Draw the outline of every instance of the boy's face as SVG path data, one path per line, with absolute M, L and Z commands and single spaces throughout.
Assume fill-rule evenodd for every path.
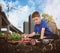
M 32 19 L 35 24 L 40 24 L 41 20 L 40 17 L 35 17 L 33 18 Z

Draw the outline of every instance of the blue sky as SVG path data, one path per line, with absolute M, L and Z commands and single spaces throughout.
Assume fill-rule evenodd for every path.
M 0 4 L 3 6 L 3 10 L 6 14 L 8 18 L 8 19 L 11 23 L 12 24 L 22 31 L 23 31 L 23 23 L 24 21 L 28 21 L 28 18 L 31 13 L 32 15 L 32 12 L 37 11 L 39 11 L 42 15 L 42 13 L 46 13 L 53 16 L 53 18 L 55 21 L 58 27 L 59 27 L 60 26 L 60 19 L 59 21 L 60 17 L 59 19 L 60 15 L 59 16 L 60 12 L 60 0 L 0 0 Z M 9 3 L 9 13 L 8 11 L 8 7 L 7 6 Z M 9 15 L 9 16 L 8 17 L 8 15 Z M 57 19 L 56 20 L 56 18 L 57 18 Z M 59 26 L 58 26 L 58 25 L 59 25 Z
M 15 5 L 15 7 L 18 7 L 19 5 L 23 7 L 24 6 L 28 5 L 30 7 L 35 6 L 35 10 L 40 11 L 38 12 L 42 13 L 42 7 L 44 7 L 46 3 L 46 0 L 4 0 L 6 3 L 10 3 L 8 2 L 15 3 L 17 1 L 18 1 L 18 4 Z

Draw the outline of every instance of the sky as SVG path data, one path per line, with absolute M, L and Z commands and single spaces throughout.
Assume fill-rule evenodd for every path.
M 46 13 L 53 16 L 53 18 L 55 21 L 58 27 L 59 29 L 60 26 L 60 19 L 59 21 L 60 17 L 60 0 L 0 0 L 0 5 L 2 5 L 3 9 L 4 13 L 5 12 L 8 19 L 11 23 L 12 24 L 16 27 L 22 31 L 23 31 L 23 24 L 25 21 L 29 21 L 28 20 L 29 15 L 33 13 L 35 11 L 39 11 L 41 14 Z M 7 5 L 8 6 L 9 4 L 9 11 L 8 9 Z M 58 25 L 59 25 L 59 26 L 58 26 Z

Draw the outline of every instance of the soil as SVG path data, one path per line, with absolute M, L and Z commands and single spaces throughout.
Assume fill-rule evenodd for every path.
M 47 44 L 47 45 L 42 44 L 44 43 L 39 43 L 35 45 L 28 44 L 26 45 L 18 43 L 13 43 L 15 44 L 9 43 L 5 40 L 4 39 L 0 39 L 0 53 L 60 53 L 60 40 L 57 40 L 52 43 L 52 48 L 51 50 L 51 45 Z

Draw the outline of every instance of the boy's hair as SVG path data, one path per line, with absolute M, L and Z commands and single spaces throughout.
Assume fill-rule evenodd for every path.
M 39 12 L 36 11 L 32 13 L 32 18 L 36 17 L 40 17 L 40 16 Z

